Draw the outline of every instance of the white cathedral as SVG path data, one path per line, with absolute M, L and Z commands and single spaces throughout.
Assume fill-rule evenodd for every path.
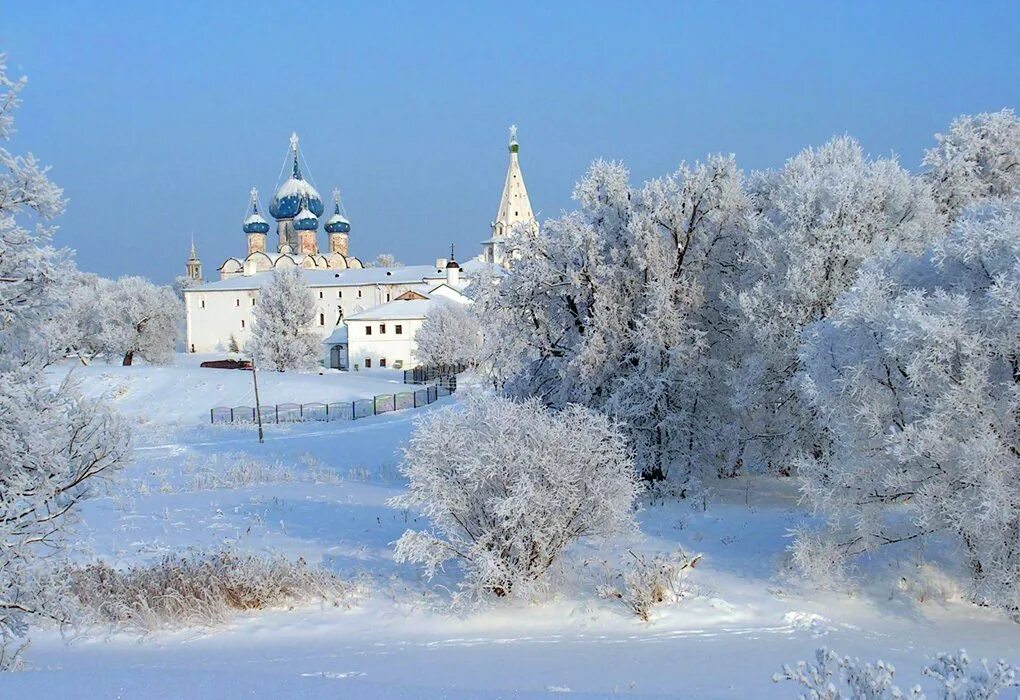
M 367 267 L 349 251 L 351 227 L 337 190 L 333 190 L 333 212 L 323 225 L 329 241 L 325 253 L 318 248 L 318 228 L 325 209 L 318 191 L 303 175 L 298 137 L 292 134 L 290 145 L 290 174 L 270 200 L 269 214 L 276 222 L 276 251 L 270 251 L 266 243 L 271 227 L 261 213 L 257 190 L 252 189 L 249 212 L 241 227 L 247 238 L 247 255 L 228 258 L 219 268 L 220 280 L 203 284 L 201 264 L 193 242 L 185 270 L 192 285 L 184 290 L 186 317 L 186 350 L 193 353 L 227 352 L 231 347 L 242 347 L 250 337 L 252 320 L 257 313 L 259 293 L 277 267 L 300 266 L 317 306 L 315 324 L 324 339 L 324 365 L 338 369 L 409 368 L 416 365 L 414 335 L 434 303 L 471 303 L 464 292 L 475 274 L 488 265 L 496 269 L 507 263 L 506 234 L 518 224 L 537 232 L 537 226 L 520 167 L 516 127 L 511 127 L 508 168 L 496 218 L 490 225 L 490 235 L 482 244 L 482 254 L 460 266 L 452 254 L 431 264 L 396 267 Z

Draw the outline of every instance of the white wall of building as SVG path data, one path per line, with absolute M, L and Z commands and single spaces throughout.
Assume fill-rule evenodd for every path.
M 227 352 L 232 334 L 241 348 L 251 336 L 251 325 L 258 308 L 259 289 L 206 289 L 185 290 L 186 324 L 186 349 L 190 352 L 204 353 Z M 430 285 L 422 283 L 375 284 L 356 286 L 312 287 L 310 291 L 316 306 L 314 325 L 324 340 L 333 330 L 339 321 L 341 308 L 345 318 L 387 302 L 409 290 L 425 292 Z
M 413 339 L 425 319 L 352 320 L 347 322 L 348 332 L 349 366 L 352 370 L 355 364 L 361 369 L 369 368 L 365 360 L 369 360 L 371 369 L 382 367 L 384 359 L 386 368 L 393 368 L 396 361 L 401 361 L 404 369 L 412 368 L 418 363 L 415 354 L 416 346 Z M 368 333 L 367 328 L 371 328 L 371 334 Z

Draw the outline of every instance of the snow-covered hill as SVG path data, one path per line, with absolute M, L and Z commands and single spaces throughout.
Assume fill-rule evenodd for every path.
M 540 604 L 506 603 L 451 610 L 448 593 L 459 581 L 455 566 L 426 583 L 416 568 L 394 563 L 391 543 L 418 518 L 386 505 L 404 486 L 396 467 L 418 411 L 405 411 L 348 423 L 270 425 L 263 445 L 249 428 L 203 426 L 210 405 L 250 402 L 248 372 L 200 369 L 188 357 L 178 365 L 170 368 L 97 366 L 73 370 L 88 395 L 109 394 L 141 430 L 133 461 L 109 493 L 86 504 L 74 558 L 123 564 L 151 561 L 168 552 L 191 547 L 228 546 L 251 552 L 279 552 L 317 562 L 360 584 L 363 593 L 352 610 L 312 607 L 244 615 L 226 627 L 135 635 L 94 633 L 68 641 L 55 629 L 34 630 L 25 673 L 0 675 L 0 697 L 221 698 L 247 697 L 456 699 L 542 698 L 567 694 L 587 698 L 795 698 L 796 688 L 769 680 L 782 664 L 806 658 L 821 645 L 870 660 L 880 657 L 895 664 L 904 686 L 920 681 L 919 668 L 934 652 L 965 647 L 972 654 L 1020 659 L 1020 628 L 1005 615 L 955 599 L 951 584 L 936 586 L 933 571 L 888 570 L 882 561 L 873 561 L 875 585 L 854 595 L 812 590 L 781 574 L 788 531 L 807 520 L 792 484 L 752 478 L 723 482 L 707 502 L 646 506 L 639 516 L 642 534 L 618 543 L 588 542 L 574 548 L 557 575 L 557 595 Z M 692 595 L 679 604 L 656 609 L 650 622 L 641 622 L 616 601 L 599 598 L 594 591 L 615 563 L 635 553 L 669 552 L 679 547 L 705 555 L 691 579 Z M 333 399 L 393 391 L 396 373 L 319 374 L 259 374 L 268 401 Z M 451 397 L 421 411 L 432 411 L 456 403 Z

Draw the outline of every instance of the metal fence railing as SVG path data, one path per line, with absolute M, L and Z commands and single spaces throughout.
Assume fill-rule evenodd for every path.
M 373 398 L 341 402 L 284 403 L 260 406 L 262 423 L 280 423 L 306 421 L 328 421 L 351 420 L 402 410 L 418 408 L 431 404 L 443 397 L 448 396 L 456 390 L 456 381 L 451 384 L 447 382 L 400 393 L 378 395 Z M 210 410 L 210 420 L 212 424 L 229 423 L 250 423 L 256 421 L 256 408 L 252 406 L 235 406 L 231 407 L 215 407 Z
M 406 384 L 427 384 L 447 381 L 467 369 L 467 365 L 460 364 L 456 365 L 444 365 L 422 366 L 403 371 L 403 382 Z

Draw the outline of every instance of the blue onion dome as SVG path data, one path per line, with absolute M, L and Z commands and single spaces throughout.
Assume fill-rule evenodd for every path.
M 319 219 L 309 208 L 307 198 L 301 197 L 301 208 L 294 219 L 293 225 L 295 230 L 302 231 L 314 231 L 318 229 Z
M 351 227 L 349 220 L 341 213 L 339 193 L 336 189 L 333 193 L 335 206 L 334 213 L 326 223 L 324 228 L 327 233 L 350 233 Z
M 322 215 L 324 211 L 323 203 L 317 190 L 303 178 L 299 161 L 296 135 L 291 136 L 291 151 L 293 160 L 291 177 L 286 180 L 277 190 L 269 205 L 270 214 L 277 220 L 295 218 L 302 208 L 301 201 L 302 197 L 307 197 L 307 208 L 317 217 Z
M 257 195 L 257 191 L 254 187 L 251 192 L 251 212 L 247 218 L 243 221 L 243 231 L 247 234 L 259 233 L 260 234 L 266 234 L 270 229 L 270 224 L 260 215 Z

